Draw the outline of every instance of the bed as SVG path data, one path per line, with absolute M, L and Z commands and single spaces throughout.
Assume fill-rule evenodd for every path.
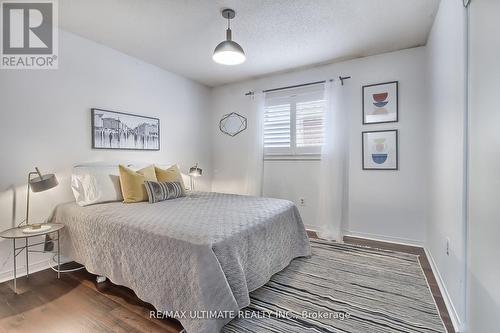
M 188 333 L 206 333 L 217 332 L 250 302 L 249 293 L 265 284 L 272 275 L 282 270 L 296 257 L 311 255 L 309 241 L 297 208 L 292 202 L 284 200 L 216 193 L 193 192 L 184 197 L 152 204 L 146 203 L 124 204 L 120 202 L 105 203 L 81 207 L 74 203 L 61 204 L 55 210 L 51 219 L 55 223 L 64 223 L 66 227 L 61 237 L 63 254 L 84 265 L 89 272 L 108 277 L 113 283 L 129 287 L 143 300 L 154 305 L 158 311 L 177 311 L 179 321 Z

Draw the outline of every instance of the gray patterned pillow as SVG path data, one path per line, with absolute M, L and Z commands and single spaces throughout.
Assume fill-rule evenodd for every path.
M 145 181 L 144 184 L 145 185 L 149 200 L 149 203 L 155 203 L 161 201 L 177 198 L 183 196 L 182 188 L 180 182 L 165 182 Z

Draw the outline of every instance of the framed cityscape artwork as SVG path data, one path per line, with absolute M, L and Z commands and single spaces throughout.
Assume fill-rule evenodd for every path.
M 362 132 L 362 164 L 363 170 L 398 170 L 398 130 L 384 130 L 382 131 L 368 131 Z
M 371 124 L 397 122 L 398 120 L 398 81 L 389 82 L 362 86 L 363 124 Z
M 154 118 L 112 111 L 93 108 L 91 112 L 92 140 L 92 148 L 97 149 L 145 150 L 160 150 L 160 122 L 158 118 Z

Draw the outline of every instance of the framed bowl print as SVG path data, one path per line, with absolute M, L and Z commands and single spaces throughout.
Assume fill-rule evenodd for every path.
M 362 166 L 363 170 L 398 170 L 398 130 L 384 130 L 382 131 L 368 131 L 362 132 Z
M 362 86 L 363 124 L 372 124 L 383 123 L 398 122 L 398 81 L 389 82 Z

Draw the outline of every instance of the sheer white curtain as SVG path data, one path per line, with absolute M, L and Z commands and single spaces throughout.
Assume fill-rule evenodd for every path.
M 262 196 L 263 161 L 263 155 L 264 151 L 263 144 L 263 131 L 265 107 L 265 94 L 256 92 L 249 97 L 250 101 L 250 108 L 249 117 L 247 121 L 248 130 L 250 135 L 248 151 L 246 178 L 246 187 L 245 192 L 247 195 Z
M 318 208 L 317 215 L 319 229 L 318 231 L 321 238 L 332 240 L 342 241 L 342 226 L 346 213 L 347 167 L 346 169 L 348 146 L 347 132 L 348 124 L 347 111 L 344 106 L 342 95 L 343 88 L 338 80 L 332 82 L 326 81 L 324 95 L 325 99 L 325 113 L 324 124 L 325 134 L 324 143 L 321 153 Z

